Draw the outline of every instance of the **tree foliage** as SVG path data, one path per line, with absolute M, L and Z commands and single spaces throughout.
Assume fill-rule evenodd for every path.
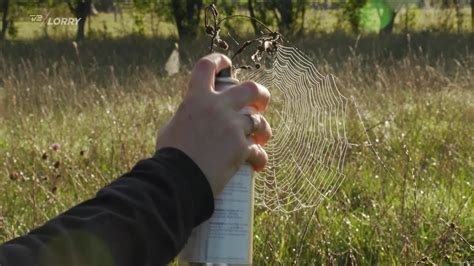
M 267 25 L 277 25 L 280 32 L 286 35 L 291 35 L 304 32 L 304 19 L 306 8 L 306 4 L 304 0 L 298 0 L 294 1 L 290 0 L 276 0 L 262 1 L 248 0 L 247 5 L 251 17 L 255 17 Z M 257 34 L 259 31 L 259 26 L 252 20 L 252 26 Z
M 77 28 L 76 40 L 80 41 L 85 38 L 85 28 L 86 22 L 95 11 L 95 4 L 102 11 L 106 12 L 117 11 L 117 7 L 124 7 L 125 12 L 133 18 L 133 34 L 144 35 L 146 18 L 150 17 L 152 32 L 155 32 L 156 21 L 165 21 L 175 24 L 180 39 L 194 38 L 201 33 L 204 7 L 212 3 L 216 5 L 221 16 L 228 16 L 248 8 L 249 15 L 272 27 L 276 27 L 284 35 L 298 35 L 304 33 L 304 22 L 307 9 L 319 7 L 322 0 L 318 2 L 313 2 L 302 0 L 246 0 L 242 1 L 228 0 L 0 0 L 0 13 L 1 25 L 0 40 L 10 37 L 14 37 L 18 31 L 15 23 L 18 16 L 26 17 L 30 14 L 40 13 L 44 15 L 64 15 L 64 8 L 68 8 L 74 16 L 80 19 Z M 336 2 L 342 5 L 342 16 L 339 20 L 348 22 L 352 32 L 358 34 L 362 31 L 375 31 L 381 33 L 392 33 L 395 23 L 395 19 L 401 7 L 411 5 L 419 4 L 420 0 L 341 0 Z M 452 23 L 455 18 L 458 32 L 462 30 L 464 20 L 466 16 L 462 13 L 462 8 L 469 0 L 431 0 L 431 5 L 437 8 L 455 8 L 455 16 L 448 15 L 440 18 L 441 24 L 450 26 L 440 29 L 446 31 L 455 30 Z M 234 20 L 226 20 L 223 26 L 230 30 L 239 30 L 238 21 Z M 260 34 L 262 28 L 255 21 L 251 20 L 252 25 L 256 34 Z M 471 12 L 471 23 L 474 28 L 474 12 Z M 405 16 L 405 30 L 409 16 L 407 12 Z M 44 34 L 47 35 L 48 26 L 44 24 Z M 471 6 L 471 10 L 474 9 L 474 0 L 470 0 Z M 379 20 L 378 27 L 371 20 Z M 323 1 L 327 4 L 323 8 L 328 8 L 328 1 Z M 368 6 L 373 10 L 367 13 Z
M 178 33 L 178 37 L 181 39 L 195 38 L 198 34 L 202 23 L 201 19 L 203 14 L 203 10 L 205 6 L 214 3 L 218 6 L 220 11 L 225 15 L 229 15 L 233 13 L 236 7 L 235 3 L 231 0 L 221 0 L 219 1 L 203 0 L 134 0 L 134 12 L 137 13 L 133 15 L 136 24 L 140 24 L 140 14 L 152 13 L 156 14 L 160 18 L 167 21 L 171 21 L 175 23 Z
M 361 11 L 363 7 L 366 3 L 366 0 L 347 0 L 344 5 L 344 9 L 343 13 L 346 17 L 351 27 L 353 33 L 359 33 L 361 29 L 360 24 L 361 26 Z

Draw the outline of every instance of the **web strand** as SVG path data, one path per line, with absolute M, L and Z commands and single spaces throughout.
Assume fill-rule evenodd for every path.
M 265 148 L 269 156 L 269 161 L 265 170 L 256 176 L 256 202 L 271 210 L 287 212 L 295 211 L 303 208 L 316 207 L 325 199 L 330 198 L 337 190 L 344 180 L 343 168 L 345 155 L 349 145 L 346 133 L 346 113 L 348 100 L 338 91 L 333 75 L 322 75 L 305 55 L 296 48 L 284 46 L 279 46 L 270 64 L 253 71 L 242 73 L 239 79 L 251 79 L 266 86 L 272 92 L 272 102 L 266 115 L 273 129 L 273 136 Z

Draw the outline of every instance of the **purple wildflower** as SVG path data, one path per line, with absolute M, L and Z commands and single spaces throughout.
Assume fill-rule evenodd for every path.
M 54 143 L 52 144 L 51 145 L 51 149 L 55 151 L 59 150 L 61 146 L 59 143 Z

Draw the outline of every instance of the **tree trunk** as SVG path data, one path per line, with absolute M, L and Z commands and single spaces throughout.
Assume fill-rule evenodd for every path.
M 459 0 L 453 0 L 455 7 L 456 17 L 457 27 L 457 31 L 460 32 L 461 32 L 462 28 L 463 17 L 461 12 Z
M 84 40 L 85 36 L 85 24 L 88 17 L 91 14 L 92 10 L 92 0 L 77 0 L 76 2 L 76 6 L 74 7 L 68 0 L 67 2 L 71 11 L 76 17 L 78 20 L 79 18 L 76 39 L 77 41 L 81 41 Z
M 441 8 L 444 9 L 446 9 L 450 7 L 450 1 L 448 0 L 442 0 Z
M 405 6 L 406 9 L 405 14 L 405 32 L 408 33 L 409 29 L 408 21 L 409 17 L 409 6 L 407 3 Z
M 85 25 L 87 17 L 80 17 L 81 19 L 78 23 L 77 33 L 76 38 L 77 41 L 81 41 L 84 40 L 85 36 Z
M 79 20 L 78 25 L 77 38 L 76 36 L 77 41 L 81 41 L 85 39 L 85 27 L 86 21 L 91 11 L 91 0 L 87 0 L 85 1 L 78 1 L 78 4 L 76 8 L 76 17 L 81 20 Z
M 250 16 L 250 17 L 255 18 L 255 13 L 254 9 L 253 0 L 248 0 L 248 8 Z M 255 21 L 251 19 L 250 21 L 254 29 L 255 34 L 258 34 L 258 30 L 257 25 Z
M 279 23 L 279 28 L 280 32 L 287 34 L 288 32 L 292 30 L 293 23 L 294 21 L 292 0 L 280 0 L 280 1 L 276 1 L 276 8 L 281 17 Z
M 299 37 L 300 36 L 304 36 L 305 17 L 306 11 L 305 2 L 303 1 L 301 12 L 301 26 L 298 32 Z M 315 11 L 318 12 L 320 11 Z M 331 3 L 330 1 L 329 3 Z
M 471 0 L 471 31 L 473 31 L 474 33 L 474 0 Z
M 2 6 L 1 7 L 3 12 L 2 21 L 2 28 L 0 38 L 0 40 L 4 40 L 6 38 L 6 34 L 8 27 L 8 18 L 9 4 L 9 0 L 3 0 Z
M 150 18 L 151 34 L 153 36 L 155 36 L 154 20 L 154 11 L 155 11 L 153 8 L 151 13 L 150 11 Z
M 175 0 L 177 1 L 172 1 L 171 6 L 173 11 L 173 15 L 175 19 L 179 37 L 180 39 L 185 38 L 195 38 L 197 35 L 197 29 L 199 28 L 200 14 L 203 2 L 202 0 L 195 0 L 197 1 L 189 0 Z
M 44 37 L 48 38 L 49 36 L 48 31 L 48 27 L 47 23 L 43 23 L 44 25 L 43 24 L 43 29 Z

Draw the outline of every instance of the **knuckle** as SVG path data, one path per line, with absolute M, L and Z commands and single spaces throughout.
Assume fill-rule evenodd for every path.
M 249 92 L 252 96 L 260 99 L 263 103 L 266 106 L 270 100 L 271 96 L 270 91 L 264 86 L 256 82 L 251 80 L 247 80 L 242 83 L 242 84 Z
M 195 69 L 197 70 L 201 70 L 216 69 L 216 65 L 215 61 L 211 60 L 210 58 L 204 57 L 203 56 L 195 65 Z
M 269 101 L 271 97 L 271 93 L 270 92 L 266 87 L 262 86 L 262 95 L 267 101 L 267 102 Z
M 249 80 L 245 81 L 241 84 L 253 95 L 256 95 L 260 93 L 260 89 L 258 84 L 256 82 Z
M 232 60 L 227 56 L 223 54 L 219 53 L 216 54 L 216 55 L 221 57 L 222 60 L 226 62 L 227 65 L 231 66 L 232 64 Z

